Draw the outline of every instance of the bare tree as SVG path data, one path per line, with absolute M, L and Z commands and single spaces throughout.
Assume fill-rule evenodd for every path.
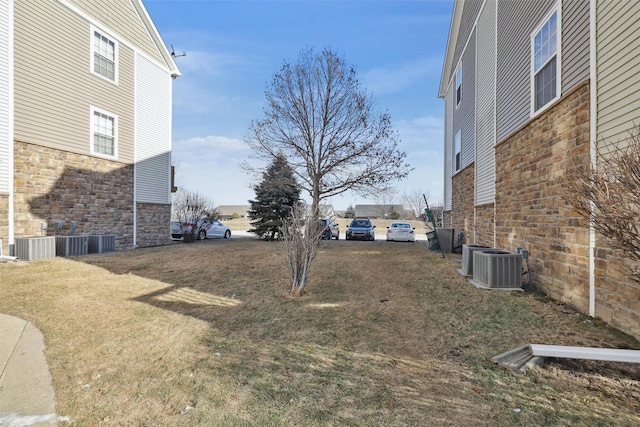
M 281 230 L 282 241 L 284 246 L 286 262 L 291 280 L 291 292 L 295 295 L 300 296 L 303 292 L 308 280 L 309 273 L 311 265 L 317 254 L 321 240 L 323 231 L 319 226 L 317 220 L 318 214 L 307 215 L 307 211 L 305 206 L 297 205 L 292 211 L 291 216 L 284 220 Z
M 186 242 L 191 242 L 203 235 L 202 233 L 210 226 L 212 222 L 218 215 L 218 211 L 211 200 L 197 192 L 193 192 L 185 190 L 180 190 L 173 195 L 172 208 L 172 217 L 181 223 L 183 239 Z
M 575 164 L 566 172 L 563 187 L 563 197 L 581 217 L 589 221 L 597 233 L 601 234 L 614 252 L 623 258 L 633 262 L 631 273 L 635 280 L 640 282 L 640 209 L 640 125 L 631 129 L 629 139 L 615 144 L 600 143 L 597 154 L 597 165 L 585 164 Z
M 391 187 L 386 187 L 378 190 L 373 197 L 376 207 L 377 212 L 376 213 L 377 217 L 384 219 L 390 218 L 394 209 L 393 205 L 395 201 L 395 189 Z
M 425 210 L 426 206 L 425 199 L 429 197 L 425 195 L 425 191 L 421 189 L 414 189 L 408 192 L 404 192 L 401 197 L 404 205 L 414 213 L 415 217 L 421 219 L 425 220 Z
M 354 68 L 346 64 L 345 60 L 329 49 L 317 53 L 311 48 L 302 51 L 296 64 L 285 62 L 280 71 L 276 73 L 265 91 L 266 102 L 263 119 L 252 122 L 246 140 L 257 158 L 270 162 L 280 152 L 284 153 L 298 178 L 302 188 L 309 193 L 312 201 L 311 210 L 316 211 L 322 200 L 351 190 L 367 195 L 375 188 L 385 187 L 387 183 L 405 178 L 412 169 L 405 162 L 406 154 L 397 149 L 398 141 L 397 133 L 392 129 L 390 114 L 378 112 L 372 97 L 364 90 Z

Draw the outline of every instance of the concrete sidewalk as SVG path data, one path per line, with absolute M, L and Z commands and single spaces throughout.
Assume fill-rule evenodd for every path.
M 39 426 L 46 426 L 57 425 L 58 417 L 56 413 L 55 398 L 50 371 L 44 353 L 45 346 L 43 334 L 30 322 L 13 316 L 0 314 L 0 427 Z

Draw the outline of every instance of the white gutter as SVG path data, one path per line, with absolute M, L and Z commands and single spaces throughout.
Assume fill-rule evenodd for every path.
M 634 350 L 603 348 L 567 346 L 532 344 L 528 344 L 506 352 L 492 358 L 492 361 L 507 369 L 517 372 L 524 373 L 530 368 L 536 365 L 542 364 L 546 358 L 557 358 L 590 360 L 609 361 L 627 363 L 640 363 L 640 350 Z
M 597 97 L 598 93 L 597 88 L 597 64 L 596 55 L 597 51 L 596 44 L 597 40 L 596 33 L 597 0 L 590 0 L 590 27 L 589 31 L 590 35 L 590 130 L 589 134 L 590 142 L 590 162 L 591 168 L 595 168 L 597 164 Z M 595 229 L 593 219 L 590 217 L 589 232 L 589 315 L 595 318 L 595 261 L 596 239 Z M 595 211 L 595 207 L 592 201 L 590 205 L 592 216 Z
M 579 347 L 548 345 L 530 344 L 531 355 L 535 357 L 548 357 L 606 361 L 610 361 L 628 363 L 640 363 L 640 350 L 613 349 L 605 348 Z

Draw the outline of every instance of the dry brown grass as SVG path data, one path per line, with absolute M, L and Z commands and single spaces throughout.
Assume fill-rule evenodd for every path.
M 640 368 L 636 365 L 581 361 L 553 362 L 523 375 L 506 371 L 491 363 L 491 357 L 526 343 L 640 348 L 638 341 L 536 294 L 477 290 L 455 272 L 456 262 L 425 250 L 423 244 L 391 244 L 380 242 L 326 242 L 314 266 L 305 297 L 290 298 L 279 244 L 249 239 L 217 240 L 70 259 L 59 258 L 22 264 L 0 263 L 0 311 L 32 320 L 44 333 L 60 414 L 69 416 L 78 425 L 176 425 L 267 426 L 348 425 L 379 426 L 448 425 L 640 425 Z
M 233 230 L 239 230 L 246 231 L 252 228 L 249 218 L 240 218 L 238 219 L 234 219 L 223 222 Z M 376 226 L 376 233 L 386 233 L 386 228 L 393 220 L 372 219 L 372 223 Z M 338 218 L 334 220 L 340 227 L 341 238 L 344 238 L 346 230 L 352 219 L 346 218 Z M 426 235 L 427 229 L 426 224 L 422 221 L 406 221 L 412 224 L 418 234 Z

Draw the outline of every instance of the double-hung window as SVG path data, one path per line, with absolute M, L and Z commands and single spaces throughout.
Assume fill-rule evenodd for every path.
M 460 171 L 461 167 L 461 132 L 460 130 L 456 133 L 454 143 L 454 172 Z
M 462 97 L 462 64 L 459 64 L 456 70 L 455 79 L 456 94 L 455 92 L 456 99 L 456 107 L 461 103 Z
M 118 119 L 116 115 L 91 107 L 91 153 L 104 157 L 117 158 L 117 135 Z
M 118 45 L 115 40 L 103 32 L 92 26 L 91 49 L 91 72 L 107 80 L 117 84 L 118 80 Z
M 560 37 L 558 11 L 556 10 L 548 16 L 545 20 L 532 36 L 532 63 L 533 67 L 532 74 L 532 96 L 533 100 L 532 111 L 534 114 L 554 100 L 558 98 L 560 90 L 560 80 L 559 76 L 560 66 L 559 51 L 558 53 Z

